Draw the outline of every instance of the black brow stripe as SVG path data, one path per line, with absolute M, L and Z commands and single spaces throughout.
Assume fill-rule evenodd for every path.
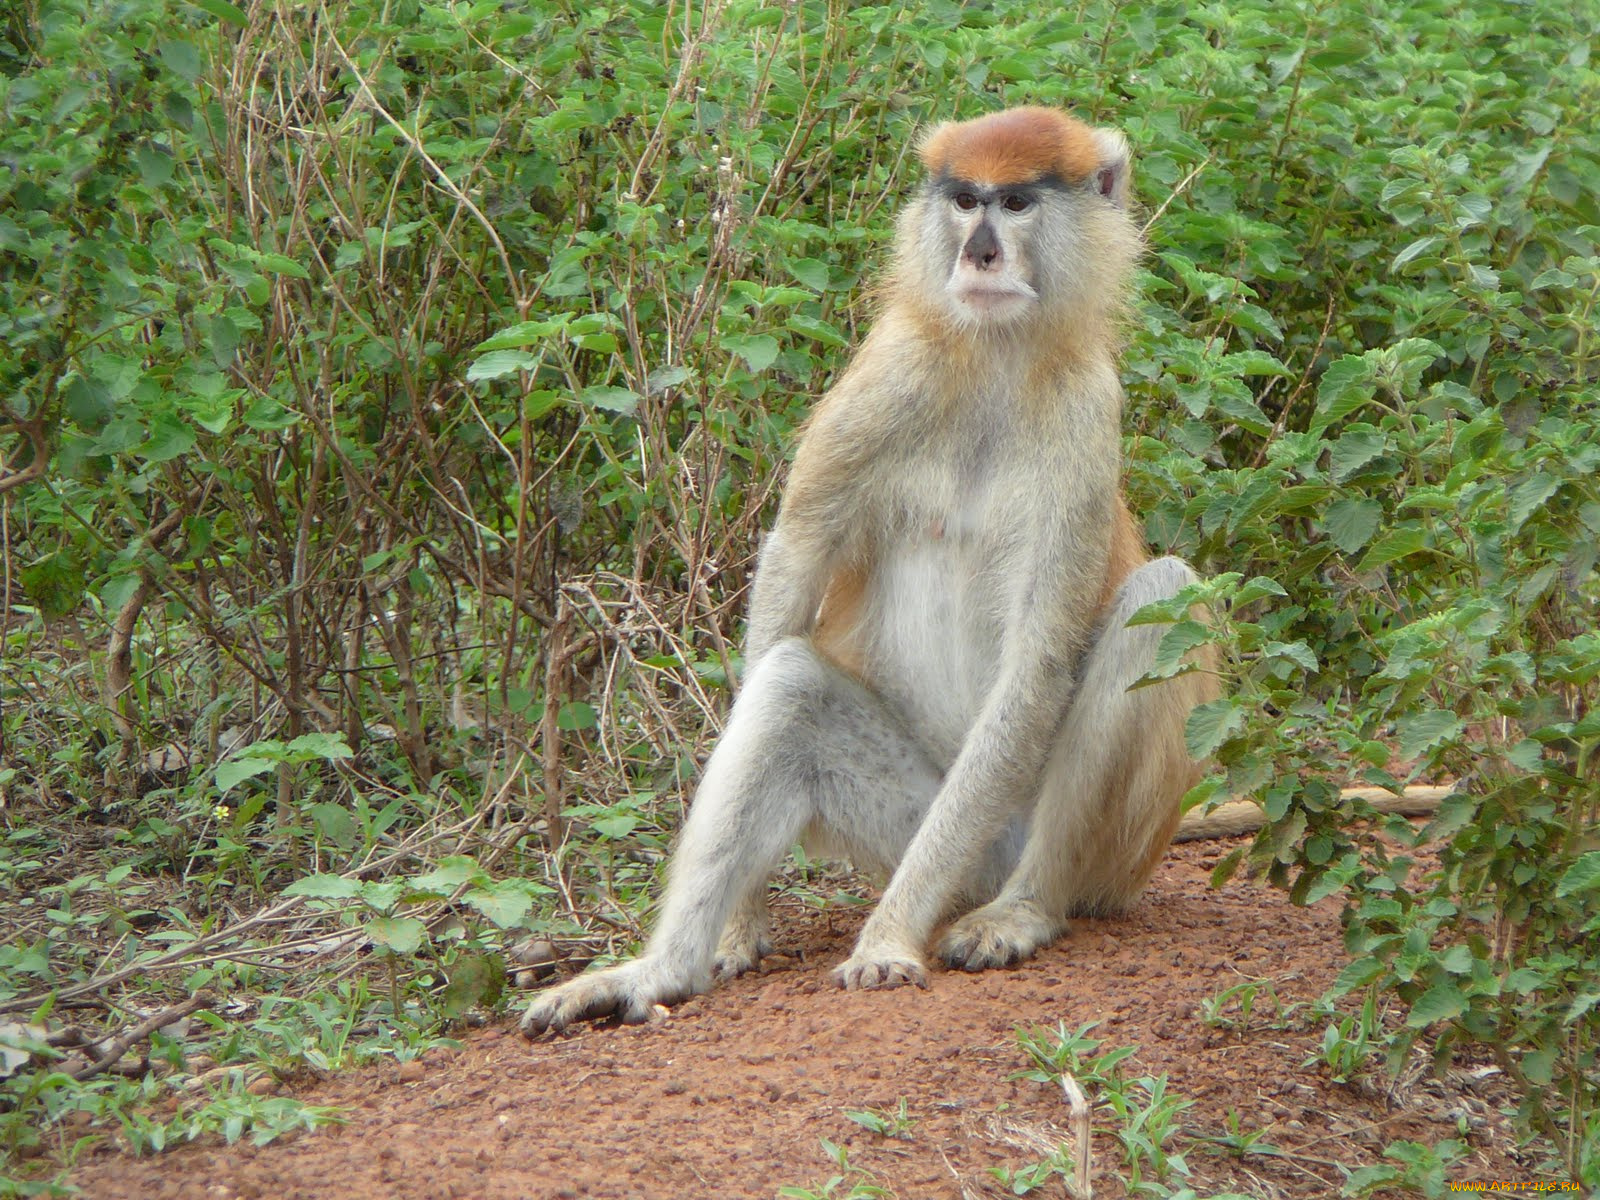
M 930 189 L 949 200 L 966 191 L 986 203 L 993 203 L 998 197 L 1014 195 L 1033 200 L 1046 193 L 1072 191 L 1074 186 L 1053 173 L 1031 181 L 998 185 L 978 184 L 958 177 L 946 171 L 929 182 Z M 1076 186 L 1081 187 L 1088 183 L 1087 179 Z

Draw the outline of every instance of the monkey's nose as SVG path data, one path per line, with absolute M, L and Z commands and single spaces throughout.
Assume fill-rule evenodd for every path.
M 971 236 L 963 248 L 962 255 L 963 259 L 981 270 L 988 270 L 993 268 L 1000 258 L 1000 246 L 989 223 L 985 220 Z

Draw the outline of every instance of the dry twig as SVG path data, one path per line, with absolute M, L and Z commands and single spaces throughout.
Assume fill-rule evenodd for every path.
M 214 1003 L 216 998 L 209 992 L 201 991 L 196 993 L 184 1002 L 151 1015 L 112 1039 L 101 1056 L 69 1072 L 73 1079 L 81 1081 L 113 1069 L 129 1048 L 151 1036 L 154 1032 Z

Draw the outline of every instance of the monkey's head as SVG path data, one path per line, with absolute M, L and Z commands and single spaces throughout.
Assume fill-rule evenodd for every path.
M 1055 319 L 1116 308 L 1140 246 L 1140 235 L 1127 210 L 1130 156 L 1126 139 L 1116 130 L 1091 127 L 1051 108 L 1023 107 L 936 127 L 922 142 L 918 153 L 928 173 L 924 185 L 902 219 L 897 277 L 962 328 L 1002 328 L 1042 316 Z

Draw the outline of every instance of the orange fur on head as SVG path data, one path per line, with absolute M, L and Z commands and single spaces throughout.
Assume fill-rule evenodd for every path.
M 1084 180 L 1098 165 L 1098 151 L 1090 127 L 1058 111 L 1041 107 L 1020 107 L 957 123 L 941 123 L 923 142 L 918 152 L 922 162 L 934 177 L 945 173 L 967 182 L 997 185 L 1032 182 L 1051 174 L 1071 184 Z

